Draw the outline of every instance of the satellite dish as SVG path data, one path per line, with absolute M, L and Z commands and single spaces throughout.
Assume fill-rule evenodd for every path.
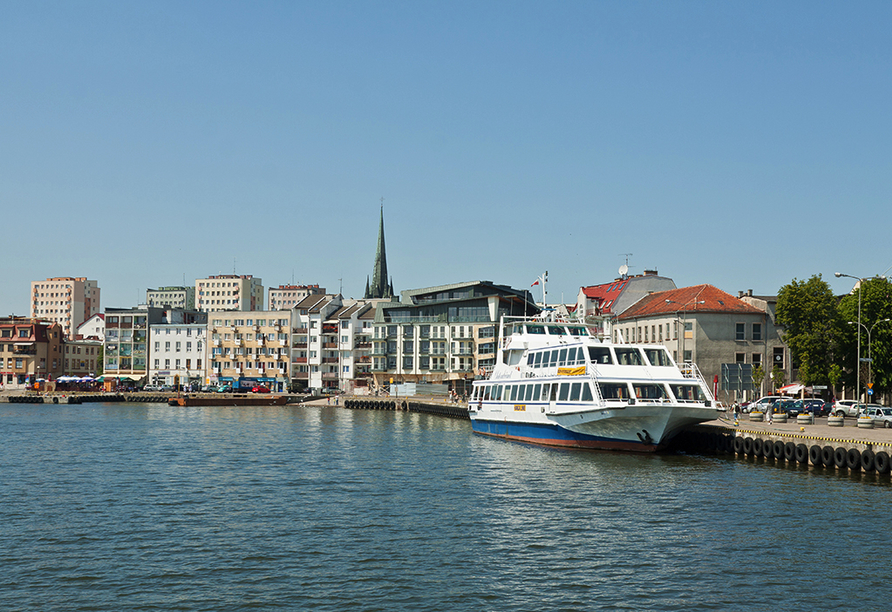
M 628 273 L 629 269 L 628 265 L 622 264 L 619 268 L 618 272 L 621 277 L 625 277 Z

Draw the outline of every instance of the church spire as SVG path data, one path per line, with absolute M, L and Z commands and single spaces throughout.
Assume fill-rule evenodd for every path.
M 371 284 L 368 291 L 368 297 L 373 298 L 388 298 L 393 297 L 392 282 L 388 283 L 388 278 L 384 232 L 383 203 L 383 196 L 381 202 L 380 216 L 378 238 L 373 273 L 372 272 Z

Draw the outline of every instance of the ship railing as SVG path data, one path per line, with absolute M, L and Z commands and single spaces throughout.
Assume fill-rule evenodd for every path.
M 692 362 L 684 362 L 679 365 L 681 372 L 684 377 L 694 379 L 700 382 L 703 390 L 713 405 L 717 405 L 714 397 L 709 386 L 696 364 Z

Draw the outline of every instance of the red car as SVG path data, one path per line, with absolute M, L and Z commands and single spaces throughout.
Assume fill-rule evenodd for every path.
M 270 393 L 270 389 L 266 387 L 262 386 L 256 386 L 252 388 L 252 392 L 255 393 Z

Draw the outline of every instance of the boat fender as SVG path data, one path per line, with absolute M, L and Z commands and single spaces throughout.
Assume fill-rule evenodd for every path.
M 743 445 L 744 453 L 747 455 L 753 455 L 754 445 L 753 438 L 748 437 L 744 439 Z
M 783 445 L 783 456 L 786 461 L 791 461 L 795 460 L 796 456 L 796 446 L 793 442 L 788 442 Z
M 785 446 L 783 442 L 779 441 L 775 441 L 773 447 L 773 456 L 778 459 L 782 459 L 786 457 L 785 452 Z
M 739 437 L 735 437 L 733 441 L 733 449 L 736 454 L 742 454 L 744 446 L 743 438 Z
M 800 444 L 795 446 L 795 458 L 798 463 L 803 464 L 807 464 L 809 460 L 809 451 L 808 447 L 804 444 Z
M 828 446 L 824 446 L 821 451 L 821 455 L 822 463 L 828 467 L 832 467 L 834 463 L 834 451 L 833 447 Z
M 813 466 L 819 466 L 823 465 L 822 454 L 821 447 L 814 445 L 809 449 L 808 457 Z
M 875 454 L 874 460 L 875 468 L 878 473 L 884 474 L 890 471 L 890 458 L 888 454 L 884 451 L 880 451 Z
M 852 448 L 847 451 L 846 456 L 846 467 L 851 470 L 858 470 L 861 466 L 861 453 L 857 448 Z
M 758 456 L 762 456 L 763 448 L 763 442 L 761 438 L 754 438 L 752 446 L 753 454 L 758 457 Z
M 866 448 L 861 454 L 861 466 L 862 470 L 866 472 L 870 472 L 874 471 L 875 467 L 875 456 L 872 450 Z
M 847 463 L 847 452 L 845 448 L 839 447 L 834 450 L 833 459 L 834 464 L 838 468 L 842 468 L 846 467 Z

